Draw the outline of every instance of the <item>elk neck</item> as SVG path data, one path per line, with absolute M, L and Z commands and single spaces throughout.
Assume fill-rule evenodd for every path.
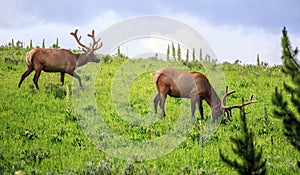
M 76 63 L 77 61 L 76 67 L 79 67 L 84 65 L 88 63 L 87 59 L 88 55 L 86 52 L 85 53 L 79 54 L 75 54 L 76 56 Z
M 213 109 L 217 109 L 221 108 L 221 101 L 219 97 L 213 88 L 211 88 L 211 98 L 210 96 L 211 104 L 211 108 Z

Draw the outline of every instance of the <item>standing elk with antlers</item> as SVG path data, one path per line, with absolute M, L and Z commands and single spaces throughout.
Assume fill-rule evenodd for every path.
M 87 35 L 92 38 L 92 42 L 89 48 L 85 45 L 80 42 L 81 36 L 78 38 L 77 34 L 78 30 L 77 28 L 74 32 L 69 33 L 75 38 L 77 42 L 83 49 L 84 53 L 79 54 L 75 54 L 68 50 L 64 49 L 51 49 L 37 48 L 33 49 L 26 53 L 26 59 L 27 69 L 22 75 L 18 87 L 20 87 L 24 79 L 33 71 L 36 71 L 33 80 L 35 85 L 37 89 L 39 89 L 38 80 L 42 70 L 46 72 L 60 72 L 60 79 L 62 84 L 64 84 L 64 77 L 65 73 L 66 73 L 78 79 L 80 87 L 82 87 L 81 79 L 80 76 L 75 73 L 75 69 L 80 66 L 87 64 L 89 62 L 94 62 L 98 63 L 101 60 L 93 53 L 102 47 L 102 42 L 100 42 L 100 38 L 96 41 L 94 34 L 94 30 L 92 30 L 92 33 Z
M 213 121 L 217 120 L 225 111 L 229 120 L 231 116 L 231 110 L 235 108 L 241 108 L 246 105 L 256 102 L 256 100 L 252 100 L 253 96 L 252 94 L 248 102 L 243 103 L 239 105 L 229 106 L 225 106 L 225 103 L 227 96 L 235 92 L 235 91 L 228 92 L 228 87 L 226 87 L 226 92 L 221 101 L 216 92 L 210 83 L 206 76 L 198 72 L 187 72 L 170 68 L 162 68 L 153 73 L 153 78 L 157 89 L 157 93 L 154 99 L 154 109 L 157 114 L 157 107 L 159 103 L 163 116 L 165 116 L 165 111 L 164 107 L 167 95 L 171 97 L 180 98 L 191 98 L 191 108 L 192 116 L 194 116 L 196 105 L 197 103 L 202 121 L 204 118 L 203 113 L 202 100 L 204 100 L 208 103 L 211 108 Z

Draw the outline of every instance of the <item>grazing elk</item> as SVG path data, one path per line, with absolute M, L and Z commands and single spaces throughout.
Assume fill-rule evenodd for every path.
M 94 62 L 98 63 L 100 60 L 94 53 L 94 51 L 102 47 L 102 42 L 100 42 L 100 38 L 96 41 L 94 34 L 94 29 L 88 36 L 92 38 L 92 42 L 89 47 L 85 45 L 80 42 L 81 36 L 78 38 L 77 34 L 78 30 L 77 28 L 74 32 L 69 33 L 75 38 L 77 42 L 83 49 L 84 53 L 78 54 L 72 53 L 71 51 L 63 49 L 51 49 L 37 48 L 33 49 L 26 53 L 26 59 L 27 69 L 22 75 L 18 87 L 20 87 L 24 79 L 33 71 L 36 71 L 33 80 L 35 85 L 37 89 L 39 89 L 38 80 L 42 70 L 46 72 L 60 72 L 60 79 L 63 86 L 64 82 L 64 77 L 65 73 L 66 73 L 78 79 L 80 87 L 82 87 L 81 79 L 80 76 L 75 73 L 75 69 L 80 66 L 87 64 L 89 62 Z
M 248 102 L 243 103 L 239 105 L 229 106 L 225 106 L 227 96 L 235 92 L 235 91 L 228 92 L 228 87 L 226 87 L 226 92 L 221 101 L 214 89 L 210 83 L 206 76 L 198 72 L 187 72 L 170 68 L 162 68 L 153 73 L 153 78 L 157 89 L 157 93 L 154 99 L 154 109 L 157 114 L 157 107 L 159 103 L 163 116 L 165 116 L 165 112 L 164 107 L 167 95 L 171 97 L 180 98 L 191 98 L 191 108 L 192 116 L 194 116 L 196 105 L 197 103 L 201 117 L 202 121 L 204 118 L 203 113 L 202 100 L 204 100 L 208 103 L 212 110 L 212 115 L 213 121 L 217 120 L 225 111 L 229 120 L 231 116 L 231 109 L 236 108 L 241 108 L 246 105 L 256 102 L 256 100 L 252 100 L 253 96 L 252 94 Z

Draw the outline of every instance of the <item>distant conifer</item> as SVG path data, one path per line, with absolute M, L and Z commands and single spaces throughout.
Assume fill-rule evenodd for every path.
M 187 65 L 189 61 L 189 49 L 187 49 L 186 57 L 185 64 Z
M 196 62 L 195 53 L 195 48 L 193 48 L 192 55 L 192 62 L 195 63 Z
M 167 61 L 170 61 L 170 46 L 168 44 L 167 51 Z
M 176 61 L 176 51 L 173 41 L 172 43 L 172 56 L 174 61 Z
M 257 65 L 259 68 L 260 64 L 260 58 L 258 53 L 257 55 Z
M 60 48 L 59 45 L 58 38 L 56 38 L 55 48 L 57 49 Z
M 202 48 L 200 48 L 199 55 L 199 59 L 201 63 L 203 61 L 203 57 Z
M 14 40 L 13 38 L 11 42 L 11 47 L 14 48 L 15 47 Z
M 181 62 L 181 53 L 180 44 L 178 42 L 177 53 L 177 61 L 180 62 Z
M 32 49 L 33 48 L 32 39 L 30 40 L 30 44 L 29 48 Z
M 42 44 L 42 48 L 45 48 L 45 39 L 43 39 Z
M 117 55 L 118 58 L 121 58 L 122 56 L 120 49 L 120 46 L 118 46 Z

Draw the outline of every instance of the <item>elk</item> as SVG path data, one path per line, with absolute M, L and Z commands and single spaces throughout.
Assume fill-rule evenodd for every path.
M 72 53 L 71 51 L 64 49 L 37 48 L 33 49 L 26 53 L 26 59 L 27 69 L 22 75 L 18 85 L 19 88 L 26 77 L 33 71 L 35 71 L 35 74 L 33 78 L 34 83 L 36 88 L 39 89 L 38 80 L 42 70 L 46 72 L 60 72 L 60 80 L 63 86 L 64 82 L 64 77 L 65 73 L 66 73 L 78 79 L 80 87 L 82 87 L 81 79 L 79 75 L 75 73 L 75 69 L 80 66 L 82 66 L 90 62 L 94 62 L 98 63 L 101 60 L 93 53 L 102 47 L 102 43 L 100 40 L 100 38 L 96 41 L 94 33 L 94 30 L 92 30 L 92 33 L 87 35 L 87 36 L 92 38 L 92 42 L 89 47 L 80 42 L 81 36 L 78 38 L 77 34 L 78 30 L 77 28 L 74 32 L 69 33 L 74 37 L 78 44 L 82 47 L 84 52 L 80 54 Z
M 227 106 L 225 105 L 227 96 L 231 94 L 235 93 L 235 91 L 228 92 L 228 87 L 226 87 L 226 91 L 221 101 L 216 92 L 210 83 L 206 76 L 201 73 L 197 72 L 187 72 L 180 70 L 169 68 L 162 68 L 153 73 L 153 79 L 157 89 L 157 93 L 154 99 L 154 109 L 157 114 L 157 110 L 158 102 L 161 109 L 163 116 L 166 116 L 164 107 L 167 95 L 171 97 L 180 98 L 191 98 L 191 107 L 192 117 L 195 113 L 196 103 L 198 106 L 202 121 L 204 119 L 203 112 L 202 101 L 205 100 L 211 108 L 213 121 L 217 120 L 221 115 L 226 113 L 227 116 L 230 120 L 231 114 L 231 110 L 235 108 L 241 108 L 246 105 L 257 102 L 256 100 L 253 100 L 253 95 L 251 95 L 249 101 L 243 103 L 239 105 Z

